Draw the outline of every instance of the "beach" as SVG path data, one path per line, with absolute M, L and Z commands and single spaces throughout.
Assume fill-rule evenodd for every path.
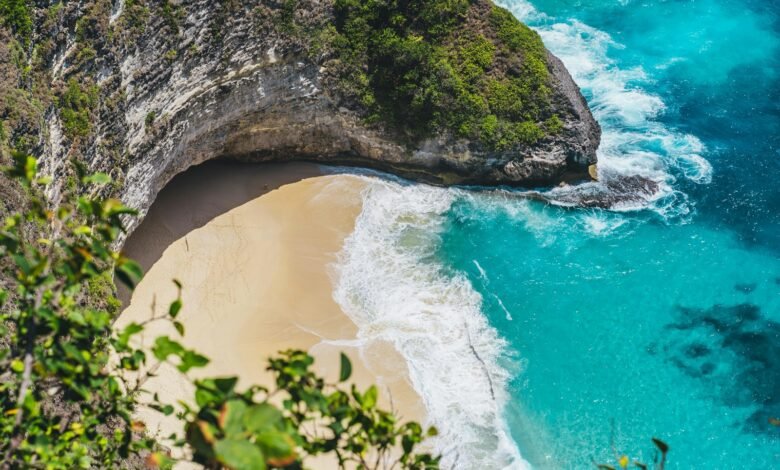
M 390 344 L 375 341 L 366 346 L 356 339 L 357 328 L 333 300 L 334 263 L 362 208 L 363 177 L 339 174 L 323 175 L 319 166 L 310 164 L 250 165 L 219 163 L 202 166 L 177 177 L 162 191 L 144 222 L 126 243 L 125 253 L 141 262 L 147 272 L 130 299 L 117 323 L 119 327 L 163 314 L 176 296 L 175 278 L 182 283 L 183 308 L 178 318 L 187 330 L 180 342 L 211 358 L 207 367 L 191 372 L 191 377 L 237 375 L 240 388 L 255 384 L 271 386 L 271 378 L 265 370 L 267 358 L 278 351 L 293 348 L 308 350 L 315 358 L 315 369 L 333 383 L 339 373 L 339 352 L 347 353 L 354 365 L 353 382 L 364 388 L 375 382 L 380 387 L 381 405 L 395 410 L 402 419 L 424 420 L 425 412 L 407 377 L 406 363 Z M 171 366 L 163 365 L 144 387 L 170 404 L 194 396 L 189 380 Z M 177 421 L 145 407 L 137 413 L 151 433 L 164 437 L 181 430 Z M 156 322 L 149 325 L 142 340 L 147 347 L 160 334 L 179 337 L 170 323 Z

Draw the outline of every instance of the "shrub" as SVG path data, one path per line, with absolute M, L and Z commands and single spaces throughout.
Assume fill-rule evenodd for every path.
M 92 114 L 98 103 L 99 88 L 95 85 L 87 86 L 83 87 L 76 78 L 71 78 L 68 82 L 67 88 L 59 100 L 59 107 L 64 131 L 69 138 L 74 139 L 78 137 L 85 137 L 90 134 L 92 127 Z
M 33 23 L 31 13 L 31 7 L 28 0 L 0 0 L 0 19 L 2 19 L 3 24 L 7 26 L 19 37 L 22 42 L 28 42 L 32 33 L 33 27 Z
M 112 314 L 89 301 L 91 295 L 107 295 L 110 273 L 132 288 L 143 275 L 139 266 L 112 249 L 124 229 L 123 220 L 135 213 L 116 200 L 89 196 L 111 181 L 105 174 L 87 175 L 77 170 L 78 181 L 87 194 L 64 193 L 61 205 L 50 209 L 38 194 L 47 181 L 37 176 L 35 159 L 17 151 L 8 174 L 18 179 L 31 195 L 28 209 L 9 217 L 0 230 L 0 279 L 8 280 L 7 290 L 0 289 L 0 318 L 2 345 L 0 352 L 0 467 L 62 469 L 127 467 L 132 460 L 144 457 L 148 466 L 169 468 L 175 460 L 145 433 L 145 425 L 132 417 L 144 394 L 143 385 L 160 363 L 167 362 L 183 373 L 208 364 L 209 359 L 168 336 L 157 337 L 149 353 L 134 346 L 135 339 L 150 322 L 171 322 L 180 336 L 186 332 L 177 317 L 182 308 L 180 297 L 172 302 L 166 314 L 114 330 Z M 417 444 L 436 430 L 425 431 L 416 423 L 400 424 L 393 414 L 377 408 L 377 388 L 343 390 L 340 385 L 330 385 L 310 370 L 314 358 L 301 351 L 287 351 L 270 360 L 268 368 L 275 378 L 275 388 L 255 386 L 236 391 L 237 377 L 215 377 L 195 381 L 195 406 L 162 404 L 155 396 L 143 402 L 167 415 L 177 414 L 187 432 L 174 436 L 174 446 L 191 448 L 193 460 L 210 468 L 246 469 L 300 468 L 308 457 L 331 453 L 342 467 L 377 468 L 389 462 L 405 469 L 437 469 L 438 457 L 415 451 Z M 342 354 L 340 382 L 349 379 L 351 362 Z M 270 403 L 271 396 L 282 398 L 282 407 Z
M 476 26 L 467 21 L 471 15 L 484 15 L 467 0 L 436 0 L 424 2 L 392 2 L 361 0 L 335 0 L 335 31 L 330 40 L 338 58 L 339 88 L 346 100 L 366 109 L 365 116 L 371 122 L 384 121 L 414 141 L 439 133 L 452 132 L 459 137 L 473 139 L 494 150 L 504 150 L 520 145 L 530 145 L 546 136 L 547 126 L 539 126 L 552 115 L 548 99 L 550 92 L 545 49 L 538 35 L 513 17 L 508 11 L 494 5 L 482 20 L 488 26 Z

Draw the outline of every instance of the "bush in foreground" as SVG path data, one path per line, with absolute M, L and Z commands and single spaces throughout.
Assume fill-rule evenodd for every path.
M 209 359 L 166 335 L 155 340 L 150 356 L 133 342 L 149 322 L 170 321 L 182 337 L 185 329 L 176 319 L 182 307 L 180 298 L 172 302 L 166 314 L 115 331 L 111 312 L 95 307 L 88 288 L 111 273 L 132 288 L 143 275 L 139 266 L 113 249 L 124 230 L 123 220 L 135 213 L 118 201 L 94 196 L 110 179 L 104 175 L 77 175 L 88 194 L 65 194 L 60 205 L 51 209 L 39 194 L 48 181 L 37 176 L 36 159 L 16 153 L 14 166 L 6 171 L 21 182 L 31 197 L 27 211 L 9 216 L 0 230 L 0 289 L 0 469 L 40 468 L 53 469 L 137 467 L 144 466 L 170 468 L 175 462 L 170 453 L 144 432 L 146 427 L 132 416 L 144 404 L 181 420 L 186 433 L 164 437 L 206 468 L 253 469 L 278 468 L 303 468 L 310 457 L 327 454 L 343 467 L 426 469 L 438 468 L 438 457 L 417 451 L 418 443 L 437 432 L 432 428 L 424 431 L 417 422 L 399 423 L 393 413 L 377 408 L 377 388 L 365 390 L 328 383 L 310 370 L 314 359 L 303 351 L 286 351 L 269 361 L 269 368 L 276 380 L 273 388 L 254 386 L 238 391 L 236 376 L 194 380 L 196 391 L 192 404 L 179 403 L 176 407 L 144 395 L 143 384 L 161 362 L 168 362 L 184 373 L 207 364 Z M 350 361 L 342 354 L 340 384 L 351 375 Z

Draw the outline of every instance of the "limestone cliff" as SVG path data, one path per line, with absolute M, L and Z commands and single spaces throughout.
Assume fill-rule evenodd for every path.
M 69 158 L 83 162 L 90 170 L 107 172 L 115 178 L 114 194 L 145 213 L 160 189 L 177 173 L 206 160 L 225 157 L 251 161 L 308 160 L 381 169 L 414 179 L 443 184 L 550 185 L 567 178 L 587 175 L 587 166 L 595 163 L 600 131 L 576 85 L 558 59 L 545 50 L 549 92 L 547 113 L 559 121 L 556 130 L 523 144 L 493 148 L 443 128 L 413 139 L 389 122 L 367 119 L 365 111 L 338 88 L 338 61 L 329 39 L 333 34 L 334 4 L 331 0 L 216 2 L 208 0 L 174 1 L 86 0 L 66 2 L 38 1 L 31 10 L 32 30 L 7 22 L 0 32 L 0 148 L 6 155 L 13 147 L 40 155 L 43 168 L 61 185 L 67 182 Z M 494 7 L 486 0 L 469 1 L 460 21 L 477 24 L 483 36 L 493 41 L 487 16 Z M 511 59 L 508 67 L 489 71 L 494 75 L 525 73 L 511 68 Z M 56 198 L 56 185 L 49 196 Z

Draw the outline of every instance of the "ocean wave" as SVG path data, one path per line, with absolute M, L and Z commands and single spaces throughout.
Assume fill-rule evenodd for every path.
M 574 225 L 559 211 L 548 211 L 520 196 L 534 198 L 534 192 L 495 190 L 477 194 L 455 189 L 438 188 L 364 176 L 369 183 L 363 194 L 363 208 L 353 232 L 346 240 L 336 265 L 334 298 L 358 328 L 358 343 L 365 345 L 377 340 L 392 343 L 407 363 L 410 381 L 427 409 L 429 422 L 441 431 L 433 444 L 443 456 L 443 468 L 528 468 L 509 432 L 503 413 L 509 398 L 507 385 L 519 372 L 519 361 L 508 357 L 509 348 L 482 312 L 483 299 L 463 273 L 451 273 L 435 258 L 445 220 L 456 200 L 467 200 L 485 210 L 504 210 L 510 217 L 522 219 L 542 243 L 553 243 L 561 225 L 596 237 L 617 236 L 630 231 L 633 224 L 622 212 L 652 209 L 665 220 L 686 220 L 694 211 L 687 195 L 674 187 L 679 177 L 701 185 L 711 182 L 712 167 L 702 156 L 706 148 L 695 136 L 678 132 L 657 121 L 667 108 L 660 98 L 641 87 L 651 80 L 641 68 L 622 68 L 608 57 L 609 49 L 621 47 L 609 35 L 575 20 L 559 21 L 538 12 L 528 1 L 499 1 L 521 19 L 534 26 L 549 49 L 563 61 L 586 96 L 603 133 L 599 154 L 599 182 L 559 187 L 535 194 L 541 199 L 562 206 L 583 206 L 582 201 L 595 200 L 590 209 L 581 210 Z M 609 211 L 597 209 L 599 198 L 622 191 L 633 196 L 616 198 Z M 483 282 L 488 283 L 487 272 L 474 260 Z M 513 315 L 503 307 L 508 322 Z
M 459 191 L 420 185 L 403 185 L 396 182 L 367 177 L 368 184 L 363 194 L 363 208 L 353 232 L 346 240 L 336 265 L 334 298 L 358 328 L 358 340 L 365 345 L 377 340 L 391 343 L 406 361 L 412 385 L 425 404 L 428 422 L 440 430 L 434 442 L 437 451 L 442 453 L 444 468 L 472 469 L 477 468 L 528 468 L 511 437 L 502 412 L 508 399 L 507 384 L 514 372 L 505 353 L 508 347 L 482 313 L 482 298 L 463 274 L 448 274 L 435 258 L 446 215 Z
M 574 19 L 562 21 L 552 18 L 537 10 L 526 0 L 499 0 L 499 4 L 507 8 L 539 33 L 547 47 L 562 60 L 577 84 L 581 87 L 595 117 L 602 127 L 602 139 L 598 154 L 598 174 L 601 184 L 627 177 L 641 177 L 655 183 L 653 194 L 645 194 L 610 209 L 627 211 L 653 209 L 665 219 L 671 221 L 686 220 L 693 210 L 691 201 L 673 185 L 680 177 L 698 184 L 709 184 L 712 179 L 712 166 L 702 155 L 706 148 L 696 136 L 679 132 L 657 121 L 667 108 L 661 98 L 646 90 L 653 82 L 641 67 L 623 68 L 609 57 L 609 50 L 623 48 L 608 34 Z M 573 188 L 555 189 L 544 194 L 552 203 L 561 198 L 564 205 L 570 198 L 559 196 L 577 196 L 573 192 L 594 190 L 586 186 L 579 189 Z

